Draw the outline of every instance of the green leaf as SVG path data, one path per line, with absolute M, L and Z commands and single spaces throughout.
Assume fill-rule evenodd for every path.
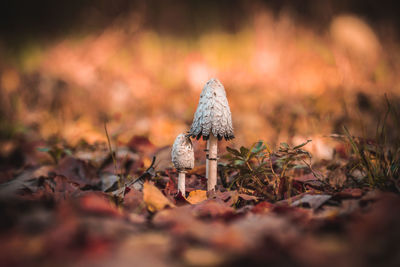
M 256 143 L 251 151 L 251 152 L 256 154 L 266 149 L 266 147 L 263 142 L 264 141 L 259 140 L 261 141 L 259 141 Z
M 249 153 L 249 149 L 244 147 L 243 145 L 240 149 L 240 152 L 243 158 L 246 158 L 247 157 Z
M 299 149 L 300 148 L 306 145 L 311 142 L 313 141 L 309 139 L 310 140 L 308 140 L 305 142 L 301 144 L 294 147 L 293 146 L 293 150 Z
M 234 158 L 231 154 L 228 153 L 221 156 L 222 159 L 231 160 Z
M 238 150 L 228 147 L 226 147 L 227 151 L 232 154 L 236 156 L 239 156 L 240 158 L 241 154 Z
M 283 142 L 279 144 L 281 145 L 280 146 L 285 148 L 288 149 L 289 149 L 289 145 L 287 143 Z
M 64 153 L 67 155 L 71 156 L 72 155 L 72 151 L 69 149 L 64 149 Z
M 236 165 L 243 165 L 245 162 L 246 161 L 240 160 L 235 160 L 234 163 Z
M 286 143 L 280 143 L 280 146 L 278 151 L 283 152 L 288 152 L 290 148 L 288 144 Z

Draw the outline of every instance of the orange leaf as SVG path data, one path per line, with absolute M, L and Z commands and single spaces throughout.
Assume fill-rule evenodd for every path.
M 190 192 L 188 197 L 187 200 L 190 204 L 196 204 L 201 202 L 207 199 L 207 191 L 203 190 L 195 190 Z
M 144 201 L 149 211 L 154 212 L 164 209 L 166 207 L 175 207 L 175 205 L 168 200 L 162 193 L 159 189 L 152 184 L 145 181 L 143 191 L 144 196 Z

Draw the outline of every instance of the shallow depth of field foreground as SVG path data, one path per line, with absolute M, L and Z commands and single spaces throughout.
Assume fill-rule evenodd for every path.
M 125 0 L 41 1 L 16 0 L 12 3 L 0 4 L 0 68 L 0 266 L 361 266 L 400 266 L 400 19 L 392 1 L 331 0 L 323 1 L 186 1 L 182 0 L 148 1 Z

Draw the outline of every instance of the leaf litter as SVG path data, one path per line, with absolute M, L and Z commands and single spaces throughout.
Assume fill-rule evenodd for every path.
M 216 191 L 207 193 L 203 165 L 199 165 L 187 175 L 185 196 L 176 191 L 177 172 L 169 167 L 157 167 L 157 159 L 153 157 L 156 147 L 143 137 L 136 137 L 125 145 L 121 144 L 112 159 L 104 144 L 97 144 L 90 148 L 70 148 L 68 153 L 44 149 L 41 153 L 50 153 L 58 159 L 15 170 L 13 177 L 0 185 L 0 241 L 0 262 L 5 266 L 37 266 L 61 264 L 68 266 L 126 265 L 151 266 L 227 266 L 260 265 L 331 266 L 335 265 L 370 266 L 376 261 L 388 266 L 400 262 L 396 251 L 400 251 L 400 199 L 395 185 L 384 182 L 381 178 L 370 181 L 364 166 L 360 171 L 364 177 L 354 180 L 353 155 L 347 154 L 347 161 L 339 162 L 337 158 L 320 165 L 313 163 L 305 147 L 310 141 L 294 147 L 282 142 L 275 151 L 259 140 L 252 147 L 230 148 L 218 167 L 220 179 Z M 329 180 L 339 169 L 342 173 L 340 184 Z

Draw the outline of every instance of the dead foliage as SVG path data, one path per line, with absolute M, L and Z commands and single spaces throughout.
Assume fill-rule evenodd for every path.
M 261 141 L 248 148 L 229 148 L 219 167 L 220 180 L 215 193 L 207 194 L 203 166 L 188 175 L 186 196 L 177 195 L 176 186 L 177 173 L 171 168 L 160 169 L 144 157 L 154 148 L 142 139 L 137 138 L 126 145 L 122 144 L 113 153 L 114 161 L 104 143 L 86 147 L 70 147 L 70 152 L 60 153 L 54 161 L 54 149 L 40 151 L 50 154 L 48 162 L 13 171 L 12 178 L 0 185 L 0 241 L 0 261 L 4 266 L 83 265 L 125 265 L 133 263 L 145 266 L 224 266 L 263 265 L 330 266 L 337 265 L 370 266 L 377 262 L 391 267 L 400 261 L 395 251 L 399 250 L 400 197 L 386 187 L 380 189 L 370 183 L 365 169 L 349 167 L 359 155 L 347 152 L 346 161 L 340 162 L 335 158 L 322 164 L 311 162 L 312 155 L 303 148 L 311 141 L 293 147 L 283 142 L 275 151 Z M 342 178 L 339 184 L 331 181 L 340 174 Z M 137 167 L 127 167 L 127 162 Z M 354 173 L 358 169 L 363 175 Z

